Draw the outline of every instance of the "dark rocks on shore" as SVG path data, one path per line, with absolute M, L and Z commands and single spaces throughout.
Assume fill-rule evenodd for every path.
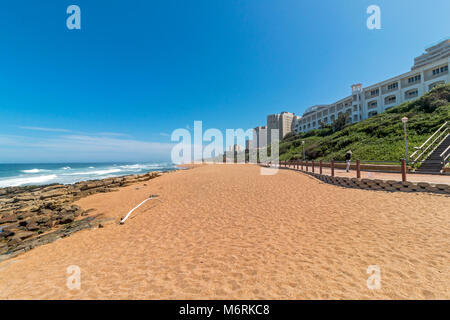
M 57 230 L 63 230 L 63 237 L 91 226 L 89 222 L 91 210 L 84 210 L 78 206 L 73 204 L 73 202 L 92 194 L 116 191 L 117 188 L 152 179 L 160 175 L 157 171 L 146 174 L 104 179 L 104 180 L 80 182 L 72 185 L 59 185 L 12 187 L 0 189 L 0 256 L 24 250 L 33 248 L 37 245 L 54 241 L 55 237 L 46 236 L 46 234 L 57 234 L 59 238 L 62 234 Z

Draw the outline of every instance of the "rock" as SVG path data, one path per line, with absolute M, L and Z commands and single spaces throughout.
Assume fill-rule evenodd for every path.
M 98 228 L 104 228 L 104 227 L 101 223 L 100 225 L 99 223 Z
M 18 221 L 16 217 L 14 215 L 10 215 L 5 217 L 1 219 L 0 220 L 0 224 L 9 223 L 13 223 Z
M 43 208 L 45 209 L 40 209 L 39 214 L 46 215 L 50 215 L 54 212 L 52 210 L 48 209 Z
M 27 226 L 29 224 L 29 220 L 23 220 L 19 222 L 19 226 Z
M 34 235 L 35 235 L 35 233 L 30 231 L 20 231 L 19 233 L 18 231 L 12 239 L 18 239 L 23 240 L 29 238 Z
M 73 214 L 67 214 L 63 216 L 62 216 L 60 220 L 61 225 L 62 224 L 65 224 L 70 223 L 74 221 L 74 217 Z
M 34 216 L 34 213 L 30 212 L 25 212 L 27 213 L 18 214 L 17 217 L 18 220 L 23 220 L 30 217 Z
M 63 196 L 65 193 L 62 191 L 51 191 L 40 195 L 40 199 L 43 200 L 50 198 L 53 198 Z
M 11 247 L 19 245 L 21 243 L 21 239 L 20 238 L 16 238 L 14 237 L 10 239 L 7 243 L 8 246 Z
M 22 196 L 18 196 L 15 198 L 19 201 L 31 201 L 36 199 L 32 196 L 28 195 L 24 195 Z
M 8 229 L 3 229 L 1 233 L 0 231 L 0 238 L 5 238 L 13 236 L 15 233 L 12 231 Z
M 52 219 L 48 216 L 44 215 L 43 216 L 39 216 L 36 221 L 39 224 L 44 224 L 51 220 Z
M 17 199 L 15 198 L 8 198 L 6 199 L 0 199 L 0 207 L 3 203 L 3 205 L 10 204 L 17 202 Z
M 27 230 L 32 231 L 36 231 L 40 229 L 40 228 L 36 222 L 34 222 L 29 224 L 28 224 L 26 228 Z

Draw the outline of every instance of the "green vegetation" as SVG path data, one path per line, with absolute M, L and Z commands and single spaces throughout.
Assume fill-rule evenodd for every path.
M 344 160 L 345 152 L 352 149 L 353 159 L 387 161 L 397 161 L 404 157 L 404 146 L 403 125 L 400 119 L 405 116 L 409 118 L 407 126 L 409 154 L 414 153 L 414 148 L 419 146 L 446 121 L 450 121 L 450 84 L 446 84 L 437 87 L 416 100 L 399 105 L 359 123 L 348 125 L 342 125 L 343 119 L 339 118 L 336 122 L 331 125 L 297 135 L 293 133 L 287 135 L 280 143 L 280 161 L 302 159 L 302 140 L 305 140 L 305 153 L 307 159 L 322 160 Z

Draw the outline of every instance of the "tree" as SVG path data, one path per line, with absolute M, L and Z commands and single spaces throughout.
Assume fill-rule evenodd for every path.
M 347 114 L 341 113 L 336 120 L 334 120 L 331 126 L 332 126 L 333 132 L 336 132 L 341 130 L 346 126 L 349 115 Z

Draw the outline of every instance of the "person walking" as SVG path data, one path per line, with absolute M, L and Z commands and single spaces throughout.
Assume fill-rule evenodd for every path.
M 345 154 L 346 166 L 346 172 L 349 172 L 351 163 L 352 151 L 350 150 Z

